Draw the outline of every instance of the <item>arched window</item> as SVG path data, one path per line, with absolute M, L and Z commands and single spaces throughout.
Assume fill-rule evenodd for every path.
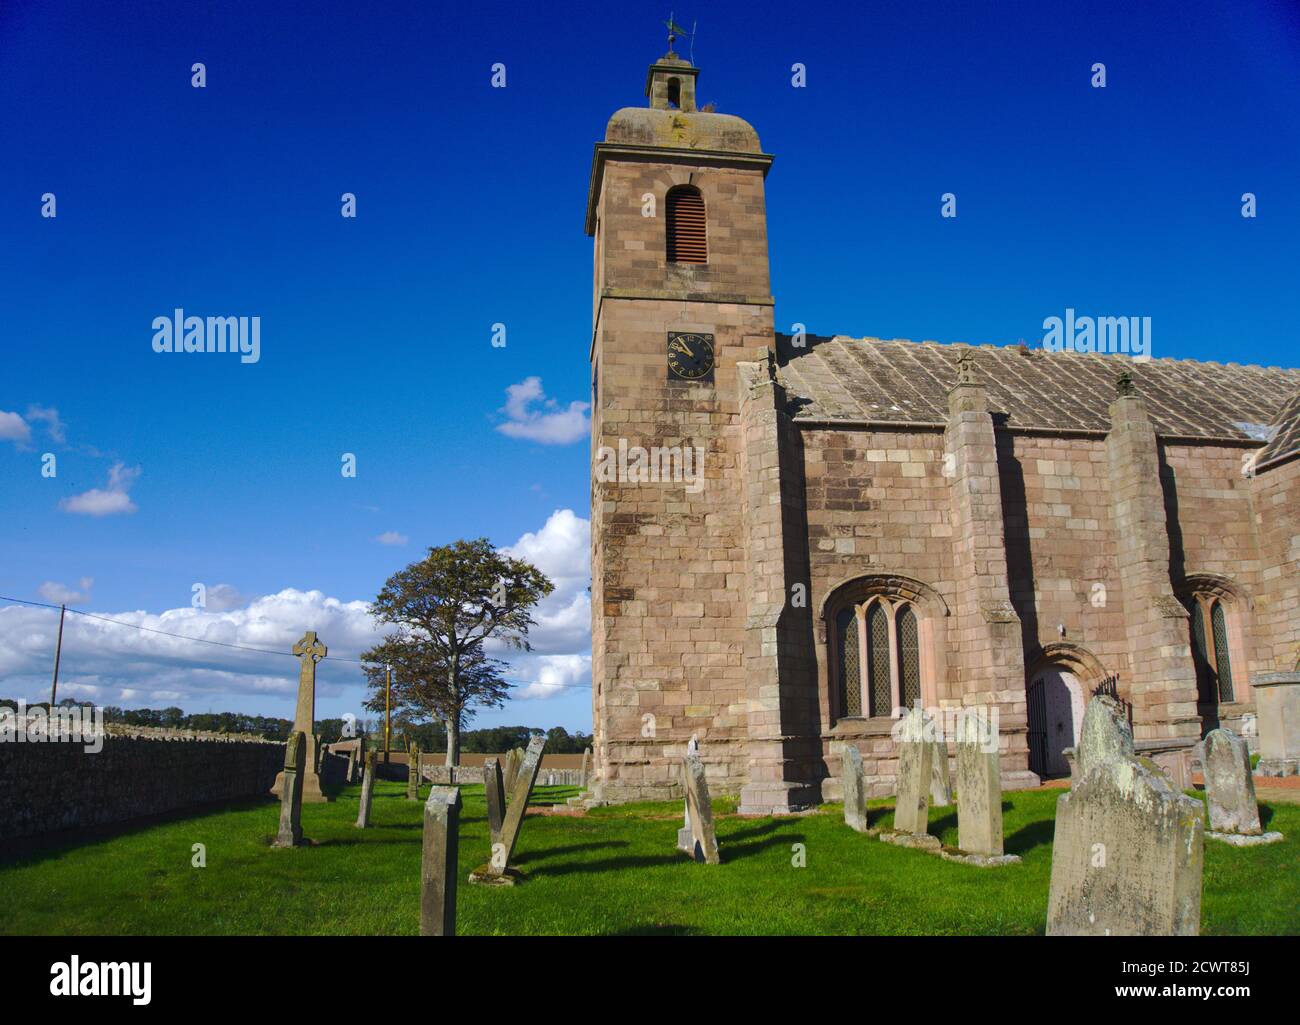
M 922 697 L 921 648 L 917 613 L 910 602 L 876 595 L 868 598 L 860 604 L 848 604 L 836 613 L 834 647 L 839 717 L 890 717 L 897 706 L 909 706 Z
M 1204 705 L 1215 705 L 1234 701 L 1233 679 L 1228 624 L 1223 598 L 1216 594 L 1197 590 L 1183 595 L 1182 600 L 1189 613 L 1192 656 L 1196 674 L 1199 702 Z
M 692 186 L 678 186 L 669 190 L 666 199 L 666 243 L 667 261 L 675 263 L 707 264 L 707 241 L 705 204 L 700 190 Z

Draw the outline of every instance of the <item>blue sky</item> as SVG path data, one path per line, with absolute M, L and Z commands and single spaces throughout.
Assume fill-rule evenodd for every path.
M 588 446 L 580 429 L 589 376 L 591 249 L 581 229 L 592 147 L 616 107 L 642 104 L 645 67 L 665 50 L 661 10 L 642 4 L 569 5 L 38 3 L 10 0 L 0 8 L 0 594 L 32 600 L 68 592 L 79 608 L 193 635 L 283 643 L 305 617 L 342 656 L 366 642 L 358 605 L 426 546 L 479 535 L 532 554 L 564 580 L 531 657 L 514 667 L 521 698 L 477 721 L 590 728 L 585 613 Z M 700 100 L 751 120 L 774 161 L 767 192 L 776 323 L 826 333 L 1014 344 L 1063 311 L 1152 317 L 1154 356 L 1296 365 L 1300 21 L 1295 4 L 918 3 L 670 5 L 695 35 Z M 112 642 L 114 627 L 82 625 L 66 640 L 63 685 L 106 702 L 292 714 L 293 663 L 157 641 Z M 151 321 L 179 307 L 193 314 L 261 317 L 261 359 L 154 353 Z M 46 694 L 55 615 L 13 608 L 0 612 L 0 693 L 35 698 Z M 360 710 L 357 667 L 338 662 L 322 677 L 321 715 Z M 201 614 L 189 607 L 196 581 L 225 596 Z M 958 217 L 939 217 L 942 193 L 957 195 Z M 1258 217 L 1240 216 L 1242 192 L 1258 196 Z M 357 196 L 357 218 L 339 216 L 343 192 Z M 1090 87 L 1092 64 L 1106 63 L 1107 88 Z M 493 63 L 506 64 L 507 88 L 490 88 Z M 40 476 L 43 453 L 58 456 L 57 477 Z M 39 216 L 44 193 L 56 194 L 57 218 Z M 357 455 L 357 477 L 340 475 L 342 453 Z M 791 87 L 793 63 L 807 66 L 807 88 Z M 206 64 L 206 88 L 191 87 L 193 62 Z M 505 348 L 490 345 L 496 322 L 507 325 Z

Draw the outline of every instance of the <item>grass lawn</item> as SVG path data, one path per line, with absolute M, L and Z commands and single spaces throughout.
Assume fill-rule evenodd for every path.
M 1059 791 L 1004 794 L 1005 846 L 1025 859 L 1022 865 L 988 870 L 949 863 L 931 854 L 895 847 L 847 830 L 837 804 L 807 816 L 776 819 L 719 818 L 718 833 L 724 864 L 717 867 L 693 864 L 674 849 L 681 804 L 646 804 L 599 809 L 583 817 L 529 815 L 513 861 L 528 877 L 514 889 L 484 889 L 463 882 L 469 871 L 487 859 L 489 847 L 482 786 L 462 787 L 458 932 L 462 934 L 1041 934 L 1045 929 L 1054 810 Z M 261 800 L 131 829 L 109 838 L 59 843 L 0 860 L 1 932 L 8 934 L 417 934 L 422 804 L 406 801 L 404 784 L 380 782 L 376 786 L 371 829 L 354 829 L 360 787 L 346 787 L 334 804 L 304 806 L 304 832 L 317 846 L 278 851 L 266 845 L 278 823 L 278 802 Z M 1300 805 L 1263 805 L 1267 826 L 1287 834 L 1285 843 L 1242 850 L 1206 841 L 1202 934 L 1296 934 L 1300 926 Z M 931 830 L 949 845 L 957 842 L 956 808 L 931 809 Z M 538 787 L 534 804 L 562 803 L 575 789 Z M 872 802 L 872 826 L 890 822 L 888 802 Z M 207 868 L 190 867 L 194 843 L 206 844 Z M 792 867 L 793 844 L 805 845 L 806 868 Z M 717 813 L 731 812 L 734 801 L 716 800 Z

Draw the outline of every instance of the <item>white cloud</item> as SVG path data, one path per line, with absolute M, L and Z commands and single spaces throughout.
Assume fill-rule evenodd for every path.
M 53 581 L 47 581 L 38 586 L 37 593 L 48 602 L 62 604 L 72 604 L 88 600 L 94 579 L 87 577 L 82 577 L 78 584 L 78 590 Z
M 590 432 L 589 403 L 575 401 L 562 409 L 556 401 L 545 396 L 540 377 L 530 376 L 521 382 L 507 387 L 507 402 L 501 410 L 508 418 L 506 423 L 498 425 L 496 429 L 510 437 L 538 442 L 544 444 L 570 444 L 587 438 Z M 538 402 L 541 408 L 534 408 Z
M 59 416 L 57 409 L 42 407 L 36 404 L 31 404 L 27 412 L 27 420 L 34 422 L 43 422 L 52 441 L 61 444 L 66 442 L 65 428 Z
M 220 612 L 238 608 L 246 600 L 234 586 L 226 583 L 219 583 L 206 589 L 205 597 L 206 607 L 209 612 Z
M 590 654 L 543 655 L 534 660 L 520 677 L 529 681 L 526 685 L 512 692 L 512 697 L 521 700 L 544 699 L 559 696 L 572 688 L 590 687 L 591 659 Z
M 377 536 L 374 540 L 380 544 L 391 546 L 401 546 L 406 545 L 409 541 L 409 537 L 396 531 L 387 531 Z
M 138 508 L 129 498 L 128 491 L 142 473 L 141 467 L 127 467 L 119 461 L 110 467 L 108 483 L 105 489 L 95 488 L 60 501 L 59 507 L 67 512 L 98 517 L 123 513 L 134 513 Z
M 25 445 L 29 442 L 31 434 L 29 424 L 17 413 L 0 410 L 0 440 L 12 441 L 19 446 Z
M 286 718 L 292 717 L 299 662 L 288 653 L 305 630 L 315 630 L 330 650 L 318 669 L 318 701 L 355 700 L 364 682 L 359 665 L 341 659 L 354 658 L 381 638 L 386 630 L 370 618 L 367 600 L 345 601 L 314 590 L 287 589 L 247 600 L 230 584 L 208 586 L 206 610 L 186 605 L 158 613 L 92 611 L 112 622 L 69 613 L 65 623 L 59 691 L 125 707 L 179 705 L 189 711 L 255 711 L 242 697 L 270 698 Z M 543 699 L 565 694 L 589 695 L 590 670 L 589 522 L 568 509 L 556 510 L 539 530 L 525 533 L 503 551 L 537 565 L 557 587 L 535 610 L 530 653 L 493 645 L 493 654 L 509 663 L 505 675 L 518 699 Z M 37 700 L 48 695 L 50 660 L 58 627 L 58 611 L 17 605 L 0 607 L 0 695 Z M 245 651 L 183 639 L 196 638 L 269 651 Z M 87 594 L 94 580 L 82 578 L 76 590 Z M 133 625 L 183 636 L 175 637 L 133 629 Z M 45 587 L 66 587 L 50 580 Z

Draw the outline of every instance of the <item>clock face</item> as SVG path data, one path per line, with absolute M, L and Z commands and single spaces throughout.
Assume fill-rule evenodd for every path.
M 712 381 L 714 369 L 714 336 L 710 334 L 669 332 L 667 336 L 667 357 L 668 379 L 682 381 Z

